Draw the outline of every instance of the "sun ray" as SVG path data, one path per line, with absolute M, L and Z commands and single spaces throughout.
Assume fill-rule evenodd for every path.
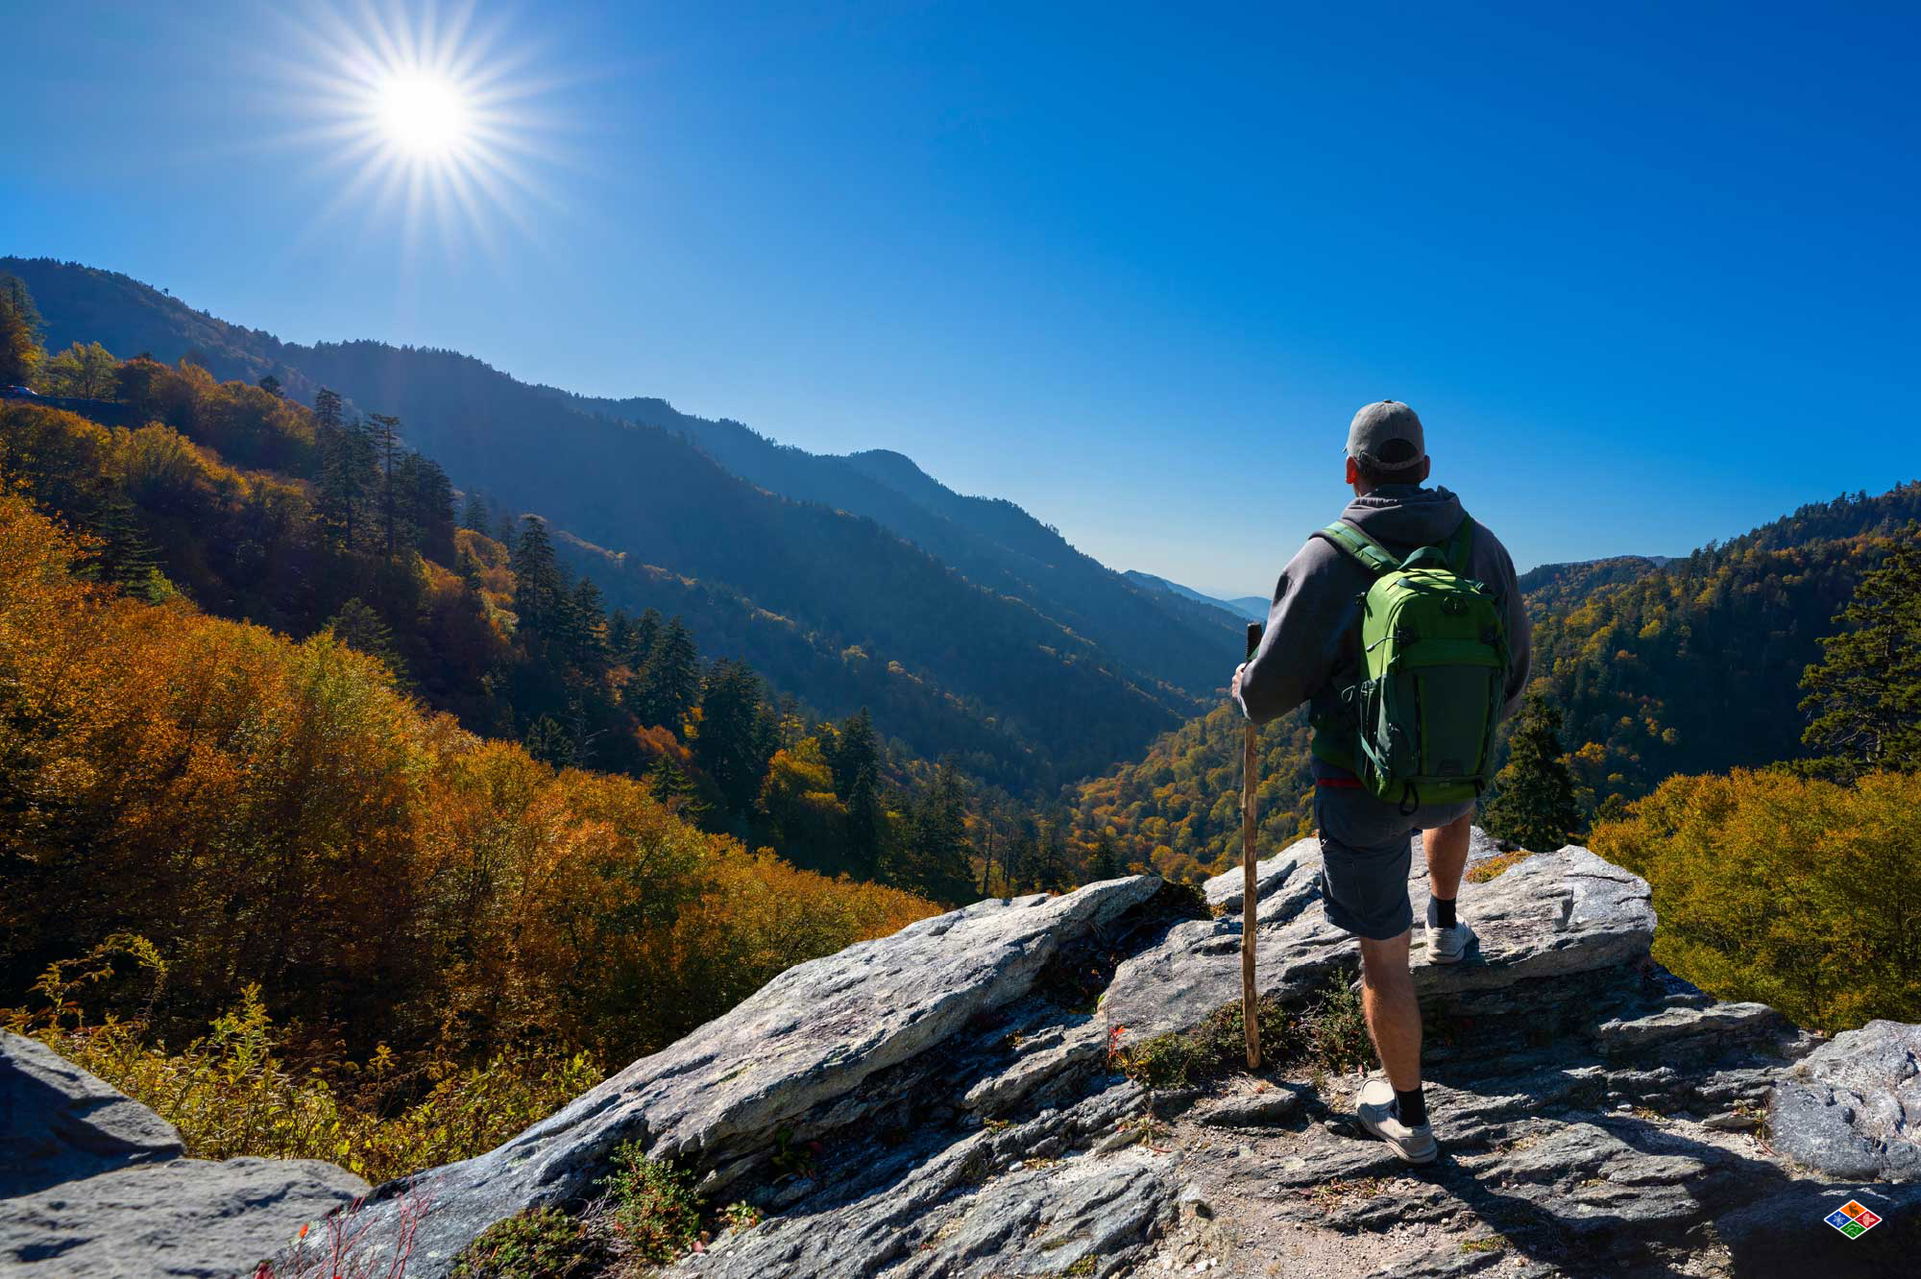
M 549 100 L 566 80 L 542 61 L 542 46 L 514 30 L 506 14 L 482 14 L 470 0 L 439 4 L 430 0 L 321 0 L 284 11 L 290 37 L 262 57 L 270 66 L 283 109 L 294 94 L 300 115 L 278 139 L 321 158 L 312 176 L 325 192 L 291 247 L 309 244 L 329 225 L 351 218 L 369 235 L 387 223 L 410 252 L 437 250 L 454 259 L 470 246 L 495 259 L 502 249 L 502 232 L 538 241 L 539 215 L 563 208 L 553 191 L 555 170 L 572 168 L 559 141 L 560 124 Z

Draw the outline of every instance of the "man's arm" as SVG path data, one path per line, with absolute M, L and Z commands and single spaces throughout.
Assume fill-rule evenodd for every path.
M 1518 710 L 1527 688 L 1531 674 L 1531 625 L 1512 561 L 1505 547 L 1495 541 L 1501 576 L 1501 596 L 1505 617 L 1510 660 L 1505 703 L 1502 712 L 1502 720 L 1508 719 Z
M 1328 681 L 1336 663 L 1341 632 L 1341 589 L 1335 565 L 1329 561 L 1339 553 L 1319 539 L 1311 539 L 1283 570 L 1278 580 L 1262 640 L 1254 656 L 1236 672 L 1232 692 L 1245 717 L 1261 724 L 1290 712 Z

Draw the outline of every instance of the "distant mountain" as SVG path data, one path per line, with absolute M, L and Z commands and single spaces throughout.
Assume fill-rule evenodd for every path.
M 1531 616 L 1537 623 L 1551 613 L 1563 611 L 1603 587 L 1635 580 L 1655 571 L 1671 561 L 1667 557 L 1621 556 L 1588 561 L 1544 564 L 1519 575 L 1519 584 L 1528 601 Z
M 445 467 L 457 487 L 479 490 L 510 510 L 538 512 L 580 541 L 622 558 L 602 583 L 610 605 L 657 603 L 674 577 L 710 588 L 714 600 L 739 600 L 777 625 L 728 627 L 737 652 L 696 631 L 703 652 L 743 657 L 824 714 L 841 715 L 872 703 L 880 729 L 930 758 L 955 750 L 998 751 L 995 773 L 1015 788 L 1045 787 L 1123 759 L 1194 710 L 1188 692 L 1232 665 L 1232 628 L 1190 628 L 1011 505 L 961 497 L 885 458 L 831 459 L 780 449 L 736 424 L 702 424 L 651 401 L 622 401 L 624 417 L 551 388 L 526 385 L 466 355 L 363 341 L 302 346 L 226 323 L 121 275 L 52 260 L 5 258 L 0 267 L 25 281 L 47 321 L 49 345 L 98 340 L 117 355 L 192 356 L 217 376 L 253 379 L 271 372 L 300 399 L 327 385 L 365 409 L 399 415 L 409 442 Z M 922 688 L 926 714 L 884 716 L 904 680 Z M 784 460 L 786 492 L 770 485 L 756 455 Z M 1160 669 L 1148 670 L 1094 637 L 1095 630 L 1135 657 L 1158 653 Z M 949 713 L 963 713 L 979 726 L 970 741 L 953 733 Z M 966 561 L 968 569 L 942 559 L 916 536 Z M 828 654 L 848 668 L 827 679 Z
M 889 450 L 872 450 L 845 456 L 819 455 L 778 443 L 735 421 L 698 418 L 653 398 L 610 400 L 567 396 L 568 401 L 588 411 L 683 435 L 733 473 L 780 496 L 865 516 L 945 562 L 977 584 L 1024 601 L 1128 665 L 1194 695 L 1207 695 L 1222 685 L 1222 662 L 1231 661 L 1236 642 L 1234 622 L 1209 613 L 1170 607 L 1161 591 L 1147 590 L 1074 548 L 1054 529 L 1009 500 L 960 495 L 923 472 L 910 458 Z
M 1122 575 L 1137 586 L 1162 594 L 1170 594 L 1179 598 L 1225 611 L 1244 621 L 1266 621 L 1270 608 L 1270 601 L 1260 596 L 1246 596 L 1226 599 L 1210 596 L 1165 578 L 1135 570 L 1128 570 Z

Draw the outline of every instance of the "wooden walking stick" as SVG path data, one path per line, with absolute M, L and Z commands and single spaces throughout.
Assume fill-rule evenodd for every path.
M 1243 932 L 1242 947 L 1242 991 L 1247 1063 L 1251 1071 L 1261 1066 L 1261 1053 L 1256 984 L 1257 859 L 1256 854 L 1256 794 L 1258 783 L 1257 728 L 1251 720 L 1245 725 L 1242 801 Z M 1262 626 L 1258 623 L 1248 623 L 1246 633 L 1247 658 L 1252 659 L 1261 640 Z

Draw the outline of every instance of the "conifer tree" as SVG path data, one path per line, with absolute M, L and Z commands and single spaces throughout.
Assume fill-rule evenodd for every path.
M 94 531 L 101 542 L 95 564 L 95 574 L 100 581 L 118 588 L 124 593 L 154 603 L 165 591 L 165 581 L 159 572 L 156 548 L 147 540 L 138 510 L 117 487 L 103 502 L 94 519 Z
M 348 600 L 327 624 L 337 639 L 357 651 L 379 659 L 399 678 L 404 678 L 404 664 L 396 647 L 392 630 L 372 607 L 357 597 Z
M 1921 770 L 1921 525 L 1911 524 L 1901 531 L 1882 565 L 1862 578 L 1848 604 L 1833 620 L 1841 629 L 1822 640 L 1823 659 L 1805 670 L 1800 686 L 1809 694 L 1799 705 L 1813 716 L 1802 738 L 1807 745 L 1826 753 L 1822 768 L 1846 779 L 1876 769 L 1900 771 Z
M 316 394 L 312 410 L 316 425 L 323 432 L 341 430 L 343 423 L 343 401 L 339 393 L 329 388 L 321 387 Z
M 664 726 L 679 735 L 685 719 L 700 699 L 701 685 L 698 653 L 691 634 L 679 617 L 675 617 L 661 631 L 639 683 L 639 691 L 630 708 L 646 724 Z
M 378 481 L 375 454 L 371 437 L 360 422 L 323 429 L 319 434 L 320 474 L 317 486 L 320 515 L 337 543 L 350 549 L 354 548 Z M 333 398 L 337 418 L 338 397 Z
M 686 820 L 698 824 L 704 823 L 709 809 L 700 796 L 698 789 L 680 766 L 673 759 L 662 755 L 650 770 L 648 776 L 650 789 L 654 797 Z
M 759 677 L 743 663 L 724 658 L 713 665 L 702 685 L 700 726 L 692 747 L 695 760 L 714 783 L 730 813 L 744 817 L 751 812 L 775 748 L 773 723 L 763 698 Z
M 663 620 L 657 608 L 648 607 L 636 622 L 630 645 L 622 654 L 637 673 L 645 670 L 652 659 L 663 629 Z
M 418 550 L 427 558 L 445 564 L 454 559 L 454 526 L 452 484 L 439 464 L 417 453 L 409 452 L 402 455 L 397 464 L 393 484 L 396 490 L 395 509 L 401 543 Z
M 853 873 L 859 878 L 874 879 L 880 873 L 885 839 L 885 813 L 881 792 L 881 749 L 866 707 L 837 726 L 826 754 L 837 794 L 846 810 L 848 826 L 848 860 Z
M 959 776 L 950 762 L 942 761 L 925 787 L 909 801 L 885 878 L 892 886 L 904 888 L 943 903 L 958 904 L 973 897 L 973 875 L 966 826 L 965 794 Z
M 511 567 L 515 577 L 514 609 L 522 626 L 550 639 L 560 620 L 568 586 L 542 520 L 530 514 L 523 519 L 519 538 L 512 551 Z
M 477 490 L 469 490 L 464 494 L 462 510 L 458 520 L 458 526 L 480 533 L 490 535 L 491 523 L 491 515 L 485 500 Z
M 13 275 L 0 276 L 0 386 L 30 385 L 38 371 L 43 354 L 40 342 L 41 319 L 23 282 Z
M 583 577 L 575 584 L 564 611 L 564 640 L 569 659 L 579 666 L 587 668 L 602 668 L 606 660 L 608 649 L 607 626 L 603 597 L 599 587 L 589 578 Z
M 1534 851 L 1552 851 L 1565 845 L 1581 822 L 1573 779 L 1560 738 L 1561 713 L 1541 694 L 1529 695 L 1510 740 L 1507 765 L 1495 777 L 1495 794 L 1483 810 L 1483 824 L 1490 834 Z
M 1124 873 L 1112 838 L 1104 832 L 1097 837 L 1089 867 L 1089 882 L 1099 882 L 1119 877 Z
M 399 516 L 401 501 L 396 482 L 396 472 L 401 456 L 399 419 L 392 415 L 370 414 L 368 420 L 368 434 L 373 448 L 380 477 L 379 504 L 383 527 L 385 553 L 391 557 L 397 552 Z

